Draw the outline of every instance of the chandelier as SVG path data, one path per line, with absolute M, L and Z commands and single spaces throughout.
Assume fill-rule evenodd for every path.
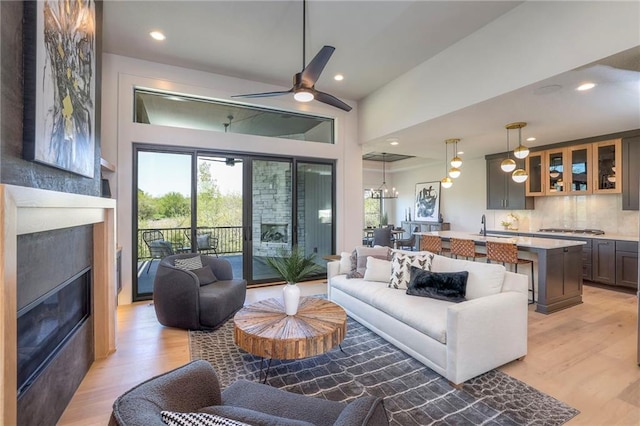
M 444 142 L 447 144 L 454 144 L 454 153 L 453 151 L 454 156 L 450 162 L 451 167 L 448 172 L 449 177 L 454 179 L 459 177 L 461 173 L 460 168 L 462 164 L 462 159 L 458 155 L 457 143 L 461 140 L 456 138 L 457 139 L 448 139 Z
M 381 185 L 375 190 L 372 188 L 370 191 L 370 198 L 379 199 L 394 199 L 398 198 L 399 193 L 394 186 L 389 190 L 386 183 L 386 153 L 382 153 L 383 173 L 383 181 Z
M 509 149 L 509 130 L 518 129 L 518 147 L 514 149 L 514 156 L 519 159 L 525 159 L 529 154 L 529 149 L 522 145 L 521 138 L 522 140 L 521 129 L 528 124 L 525 122 L 516 122 L 505 125 L 507 132 L 507 154 Z M 508 170 L 501 166 L 504 172 L 509 172 L 513 171 L 511 179 L 517 183 L 524 183 L 528 178 L 528 173 L 522 168 L 516 168 L 516 162 L 508 158 L 502 164 L 508 161 L 512 162 L 509 165 L 510 169 Z

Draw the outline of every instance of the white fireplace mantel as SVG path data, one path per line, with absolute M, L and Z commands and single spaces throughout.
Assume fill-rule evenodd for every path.
M 105 357 L 116 350 L 116 255 L 115 235 L 116 201 L 110 199 L 17 186 L 0 184 L 0 282 L 2 286 L 0 293 L 0 340 L 3 344 L 0 354 L 2 365 L 0 372 L 1 387 L 0 424 L 11 425 L 17 422 L 17 239 L 19 235 L 85 225 L 93 225 L 93 265 L 92 269 L 94 334 L 95 354 L 96 359 Z

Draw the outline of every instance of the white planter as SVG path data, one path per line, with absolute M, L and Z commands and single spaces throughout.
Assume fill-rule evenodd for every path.
M 300 297 L 300 290 L 296 283 L 289 283 L 283 287 L 283 297 L 285 309 L 285 313 L 288 315 L 294 315 L 297 313 Z

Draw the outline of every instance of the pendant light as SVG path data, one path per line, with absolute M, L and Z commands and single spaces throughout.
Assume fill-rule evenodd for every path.
M 527 123 L 523 122 L 515 122 L 515 123 L 506 124 L 505 128 L 507 129 L 507 145 L 509 142 L 509 131 L 513 129 L 518 129 L 518 141 L 519 145 L 514 151 L 514 155 L 516 158 L 523 159 L 527 157 L 529 153 L 529 149 L 521 144 L 521 131 L 522 127 L 525 127 Z M 528 178 L 528 173 L 522 168 L 518 168 L 512 172 L 512 180 L 517 183 L 521 183 L 525 182 Z M 515 161 L 511 160 L 513 163 L 515 169 Z
M 511 172 L 515 170 L 516 168 L 516 164 L 514 160 L 510 158 L 509 137 L 509 125 L 504 126 L 507 130 L 507 157 L 506 159 L 502 161 L 500 166 L 503 172 Z
M 381 185 L 375 190 L 371 189 L 370 194 L 370 198 L 381 199 L 394 199 L 398 198 L 399 193 L 394 186 L 390 191 L 386 184 L 386 174 L 385 170 L 386 160 L 386 153 L 382 153 L 383 173 L 383 181 Z
M 530 151 L 528 147 L 522 145 L 521 129 L 528 124 L 525 122 L 517 122 L 509 124 L 506 126 L 508 130 L 518 128 L 518 140 L 519 144 L 514 150 L 514 156 L 519 159 L 525 159 L 529 155 Z
M 450 163 L 452 167 L 450 168 L 448 173 L 449 177 L 454 178 L 454 179 L 460 176 L 461 172 L 459 168 L 462 164 L 462 159 L 456 154 L 458 153 L 457 148 L 457 144 L 461 139 L 448 139 L 444 142 L 447 144 L 454 144 L 454 156 L 451 160 Z
M 447 175 L 447 162 L 448 152 L 447 147 L 448 143 L 449 142 L 445 141 L 445 176 L 441 181 L 441 183 L 442 187 L 446 189 L 452 187 L 453 183 L 452 179 L 448 176 Z

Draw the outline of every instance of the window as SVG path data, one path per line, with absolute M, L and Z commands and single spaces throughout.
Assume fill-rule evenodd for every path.
M 372 227 L 377 227 L 381 224 L 382 206 L 382 198 L 371 198 L 372 192 L 380 195 L 378 190 L 368 189 L 364 191 L 364 224 L 365 228 Z
M 193 129 L 245 134 L 333 144 L 334 140 L 334 119 L 286 111 L 281 111 L 264 108 L 217 101 L 172 94 L 136 89 L 134 99 L 134 122 L 139 123 Z

